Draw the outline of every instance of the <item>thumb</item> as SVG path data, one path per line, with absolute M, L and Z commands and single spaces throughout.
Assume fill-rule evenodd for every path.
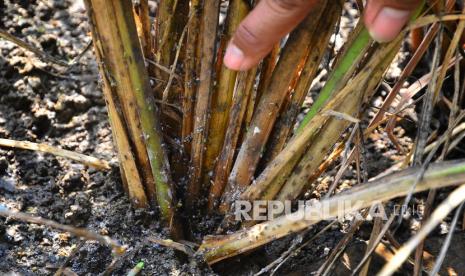
M 418 7 L 422 0 L 369 0 L 365 9 L 364 20 L 365 24 L 373 39 L 379 42 L 387 42 L 393 40 L 400 32 L 409 20 L 413 11 Z

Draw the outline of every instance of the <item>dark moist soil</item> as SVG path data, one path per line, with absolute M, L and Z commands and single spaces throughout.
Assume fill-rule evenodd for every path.
M 74 226 L 83 227 L 111 237 L 128 246 L 128 253 L 115 264 L 110 266 L 113 258 L 111 249 L 96 242 L 86 241 L 69 262 L 68 268 L 79 275 L 97 275 L 112 267 L 114 275 L 124 275 L 140 261 L 145 262 L 144 275 L 251 275 L 279 257 L 292 241 L 292 237 L 285 238 L 241 258 L 233 258 L 210 268 L 198 260 L 187 258 L 171 249 L 146 241 L 146 237 L 168 238 L 158 220 L 157 211 L 140 211 L 132 208 L 123 191 L 104 102 L 98 80 L 98 73 L 92 50 L 88 51 L 68 72 L 39 61 L 34 55 L 4 40 L 0 40 L 0 138 L 41 142 L 112 161 L 112 171 L 103 172 L 51 155 L 28 151 L 0 148 L 0 204 L 13 210 L 25 212 Z M 82 1 L 25 0 L 15 1 L 0 1 L 0 28 L 52 55 L 68 61 L 79 55 L 88 46 L 90 39 Z M 58 232 L 47 227 L 0 218 L 0 274 L 41 275 L 52 275 L 82 241 L 66 233 Z M 344 234 L 348 224 L 344 221 L 306 247 L 279 270 L 287 275 L 307 275 L 318 268 Z M 366 148 L 370 176 L 374 176 L 388 168 L 400 158 L 383 131 L 370 136 Z M 371 223 L 366 223 L 337 264 L 334 274 L 343 275 L 362 258 Z M 353 9 L 349 4 L 341 25 L 341 37 L 345 37 L 349 29 L 353 27 L 355 16 Z M 456 246 L 451 249 L 452 257 L 445 262 L 458 271 L 465 271 L 460 259 L 464 252 Z M 317 192 L 309 196 L 316 197 L 327 188 L 338 168 L 334 168 L 331 172 L 319 179 Z M 443 236 L 436 233 L 426 247 L 433 255 L 439 251 Z M 404 149 L 411 147 L 411 138 L 404 136 L 405 130 L 398 127 L 397 134 Z M 356 175 L 349 171 L 340 186 L 344 189 L 356 184 Z M 371 267 L 377 270 L 385 260 L 377 255 Z M 411 219 L 401 240 L 408 238 L 412 224 L 420 218 Z M 393 81 L 400 71 L 394 67 L 387 81 Z M 311 230 L 309 237 L 324 227 L 323 223 Z M 463 234 L 456 234 L 457 243 L 463 245 Z M 380 97 L 372 104 L 379 107 L 383 94 L 380 90 Z M 321 85 L 317 83 L 312 91 L 317 91 Z

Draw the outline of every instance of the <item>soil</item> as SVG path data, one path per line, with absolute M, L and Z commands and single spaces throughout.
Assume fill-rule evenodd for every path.
M 0 217 L 0 274 L 15 275 L 51 275 L 68 259 L 72 252 L 77 253 L 69 260 L 68 269 L 79 275 L 98 275 L 111 268 L 113 275 L 126 275 L 140 260 L 145 263 L 142 275 L 251 275 L 279 257 L 292 241 L 290 237 L 272 243 L 246 257 L 228 260 L 210 268 L 197 259 L 191 259 L 169 248 L 147 241 L 147 237 L 169 238 L 158 220 L 157 210 L 134 210 L 125 196 L 122 186 L 104 101 L 100 88 L 97 66 L 92 51 L 87 51 L 78 62 L 67 71 L 40 61 L 31 53 L 0 39 L 0 137 L 11 139 L 45 143 L 111 161 L 112 169 L 107 172 L 99 171 L 62 158 L 36 152 L 0 148 L 0 206 L 54 220 L 60 223 L 81 227 L 112 237 L 128 247 L 128 253 L 114 264 L 111 249 L 96 242 L 83 242 L 67 233 L 59 232 L 44 226 L 20 222 Z M 90 42 L 89 30 L 82 1 L 36 0 L 0 0 L 0 28 L 22 39 L 53 56 L 69 61 L 76 57 L 87 48 Z M 307 275 L 318 268 L 343 235 L 348 222 L 339 224 L 313 242 L 280 268 L 279 273 L 287 275 Z M 383 131 L 369 138 L 366 158 L 370 160 L 369 175 L 374 176 L 388 168 L 400 158 Z M 333 273 L 340 275 L 347 273 L 347 262 L 354 264 L 361 259 L 371 228 L 368 222 L 351 244 Z M 463 260 L 456 256 L 463 256 L 463 249 L 453 245 L 453 257 L 446 259 L 446 264 L 458 271 L 465 271 Z M 343 39 L 356 20 L 352 7 L 348 6 L 339 37 Z M 436 232 L 426 248 L 434 255 L 439 251 L 444 234 Z M 411 147 L 412 135 L 406 129 L 398 128 L 396 133 L 405 149 Z M 318 180 L 319 191 L 323 191 L 334 178 L 335 169 Z M 356 183 L 356 174 L 348 172 L 341 185 L 342 189 Z M 394 67 L 386 80 L 391 82 L 399 73 L 399 67 Z M 377 256 L 372 267 L 378 267 L 386 260 Z M 408 238 L 409 228 L 419 217 L 412 219 L 402 240 Z M 373 104 L 379 107 L 383 94 L 382 90 Z M 319 231 L 325 225 L 317 225 L 308 236 Z M 406 55 L 405 51 L 397 64 L 401 64 Z M 463 232 L 455 236 L 463 242 Z M 317 83 L 312 92 L 322 86 Z M 341 45 L 336 39 L 336 47 Z

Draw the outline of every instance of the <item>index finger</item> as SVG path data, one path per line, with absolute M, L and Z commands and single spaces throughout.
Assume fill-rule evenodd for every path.
M 258 4 L 241 23 L 230 42 L 224 58 L 224 64 L 231 69 L 236 70 L 245 70 L 249 69 L 258 63 L 272 48 L 278 41 L 298 25 L 302 21 L 312 8 L 319 0 L 261 0 Z

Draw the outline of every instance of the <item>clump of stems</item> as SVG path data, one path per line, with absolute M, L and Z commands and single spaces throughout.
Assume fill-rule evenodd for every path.
M 344 169 L 355 161 L 359 172 L 364 137 L 387 121 L 393 126 L 397 117 L 386 112 L 400 89 L 439 30 L 439 18 L 422 16 L 413 26 L 434 24 L 367 130 L 362 130 L 360 124 L 367 115 L 365 111 L 402 44 L 406 31 L 389 43 L 380 44 L 372 41 L 361 20 L 351 33 L 344 47 L 335 54 L 330 42 L 334 37 L 345 1 L 318 0 L 311 12 L 287 38 L 274 46 L 273 50 L 259 65 L 245 72 L 235 72 L 223 66 L 222 59 L 227 42 L 255 3 L 243 0 L 220 1 L 182 0 L 160 0 L 152 22 L 147 0 L 132 1 L 86 0 L 94 43 L 115 144 L 118 153 L 124 186 L 136 207 L 158 206 L 162 218 L 177 240 L 185 232 L 196 231 L 195 227 L 180 227 L 177 211 L 184 210 L 190 222 L 207 214 L 224 216 L 217 232 L 233 231 L 231 204 L 236 200 L 297 200 L 304 192 L 311 193 L 314 180 L 342 155 Z M 357 209 L 368 208 L 372 203 L 385 201 L 414 192 L 464 183 L 465 171 L 463 161 L 433 165 L 425 172 L 426 167 L 410 169 L 364 184 L 323 200 L 330 207 L 328 216 L 335 216 L 338 202 L 342 200 L 357 200 L 363 202 Z M 298 232 L 329 217 L 307 220 L 292 220 L 290 215 L 281 215 L 276 219 L 258 224 L 254 221 L 242 223 L 243 229 L 228 235 L 205 238 L 198 252 L 211 264 L 256 248 L 291 233 Z M 443 57 L 443 66 L 434 69 L 433 101 L 424 105 L 434 107 L 451 64 L 459 59 L 453 57 L 464 51 L 459 47 L 461 35 L 455 32 Z M 302 120 L 298 120 L 312 84 L 323 68 L 328 70 L 324 85 Z M 448 22 L 447 28 L 463 31 L 465 25 Z M 372 243 L 380 232 L 378 224 L 370 239 Z M 447 1 L 447 12 L 453 12 L 453 1 Z M 462 19 L 462 15 L 448 16 L 449 21 Z M 452 104 L 446 101 L 449 106 L 458 103 L 458 91 Z M 414 18 L 429 9 L 419 9 Z M 428 134 L 419 130 L 421 135 L 428 138 Z M 462 84 L 456 81 L 457 90 Z M 454 116 L 459 116 L 456 106 Z M 403 164 L 408 164 L 411 154 Z M 424 155 L 417 153 L 417 160 Z

